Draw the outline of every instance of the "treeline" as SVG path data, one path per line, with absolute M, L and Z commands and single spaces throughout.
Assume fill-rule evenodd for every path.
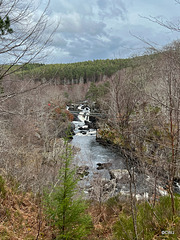
M 117 71 L 130 66 L 136 65 L 138 61 L 132 58 L 128 59 L 98 60 L 81 62 L 65 64 L 41 64 L 37 63 L 29 64 L 24 65 L 17 73 L 19 77 L 25 78 L 28 76 L 32 76 L 36 78 L 36 80 L 42 81 L 42 79 L 54 82 L 58 84 L 67 84 L 80 83 L 85 83 L 89 81 L 96 82 L 102 80 L 104 76 L 110 77 Z

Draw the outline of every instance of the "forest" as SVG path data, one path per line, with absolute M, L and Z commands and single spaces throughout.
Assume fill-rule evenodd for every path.
M 45 79 L 48 81 L 54 82 L 57 84 L 66 84 L 81 83 L 79 82 L 85 83 L 89 81 L 95 82 L 102 81 L 104 76 L 110 77 L 114 73 L 121 69 L 125 68 L 133 64 L 133 59 L 116 59 L 112 60 L 106 59 L 108 60 L 97 60 L 91 61 L 81 62 L 66 64 L 40 64 L 32 63 L 24 65 L 16 74 L 25 78 L 30 75 L 35 76 L 37 80 L 42 81 L 40 80 Z

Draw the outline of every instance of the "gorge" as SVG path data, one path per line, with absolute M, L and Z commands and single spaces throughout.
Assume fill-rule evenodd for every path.
M 118 194 L 126 196 L 130 196 L 130 183 L 131 179 L 129 174 L 133 173 L 135 180 L 132 184 L 134 184 L 134 189 L 137 200 L 144 199 L 152 199 L 154 192 L 154 183 L 153 177 L 144 170 L 143 166 L 141 166 L 136 163 L 134 163 L 132 158 L 128 164 L 131 166 L 127 166 L 127 163 L 120 149 L 115 148 L 111 145 L 107 144 L 103 145 L 97 141 L 97 135 L 96 130 L 88 127 L 86 119 L 82 116 L 86 115 L 86 111 L 80 108 L 84 105 L 81 104 L 78 108 L 80 113 L 76 117 L 76 121 L 71 122 L 75 125 L 75 127 L 73 139 L 71 143 L 73 147 L 80 149 L 75 156 L 75 161 L 78 165 L 82 176 L 81 178 L 80 185 L 86 194 L 86 198 L 92 197 L 94 191 L 93 188 L 97 188 L 97 182 L 95 185 L 95 178 L 99 182 L 101 189 L 99 189 L 104 197 L 104 201 L 105 200 Z M 165 184 L 157 179 L 156 187 L 156 191 L 157 195 L 163 196 L 168 195 Z M 174 182 L 176 192 L 180 193 L 180 186 L 178 182 Z M 90 115 L 90 109 L 86 104 L 86 108 L 88 108 L 88 112 Z

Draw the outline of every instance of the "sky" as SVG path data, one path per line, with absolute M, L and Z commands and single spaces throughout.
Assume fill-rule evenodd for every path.
M 146 18 L 154 17 L 166 21 L 177 23 L 180 21 L 180 2 L 179 4 L 174 0 L 51 0 L 48 12 L 49 18 L 53 23 L 52 28 L 58 20 L 60 22 L 59 27 L 53 37 L 51 44 L 48 49 L 49 51 L 49 56 L 47 56 L 45 62 L 48 63 L 69 63 L 100 59 L 104 59 L 127 58 L 142 54 L 146 52 L 148 46 L 145 41 L 159 48 L 179 38 L 180 33 L 171 31 Z

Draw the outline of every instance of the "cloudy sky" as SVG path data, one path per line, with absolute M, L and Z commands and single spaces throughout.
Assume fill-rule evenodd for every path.
M 179 21 L 180 4 L 179 4 L 174 0 L 51 0 L 48 13 L 52 21 L 60 21 L 60 24 L 51 44 L 49 57 L 46 60 L 47 63 L 67 63 L 98 59 L 104 59 L 125 58 L 141 54 L 145 51 L 145 43 L 137 38 L 144 39 L 149 42 L 155 44 L 159 47 L 178 39 L 180 35 L 180 33 L 171 31 L 159 25 L 148 20 L 147 17 L 156 17 L 176 23 Z

